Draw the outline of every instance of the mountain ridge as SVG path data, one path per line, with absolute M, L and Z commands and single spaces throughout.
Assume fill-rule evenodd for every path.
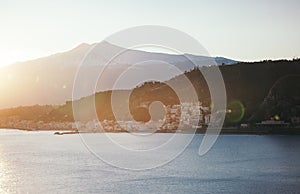
M 72 99 L 72 91 L 77 71 L 83 59 L 89 50 L 97 44 L 91 44 L 83 43 L 68 51 L 57 53 L 49 56 L 23 62 L 18 62 L 12 65 L 7 66 L 0 69 L 0 90 L 3 94 L 0 99 L 0 108 L 6 108 L 20 106 L 25 106 L 37 104 L 61 104 L 68 100 Z M 107 78 L 97 90 L 98 91 L 102 91 L 111 88 L 113 84 L 108 78 L 119 76 L 122 71 L 139 60 L 164 59 L 168 62 L 178 67 L 184 67 L 182 71 L 187 70 L 195 65 L 189 65 L 183 60 L 184 56 L 177 56 L 160 53 L 151 53 L 144 51 L 128 50 L 127 53 L 114 61 L 112 67 L 119 67 L 110 70 L 104 78 Z M 97 48 L 93 49 L 93 53 L 91 53 L 89 65 L 83 68 L 92 75 L 100 72 L 99 63 L 106 64 L 110 56 L 111 56 L 122 48 L 111 44 L 107 42 L 103 42 L 97 45 Z M 176 72 L 170 72 L 169 75 L 164 78 L 166 80 L 176 75 Z M 84 92 L 81 96 L 86 96 L 90 94 Z M 143 70 L 142 74 L 147 74 L 147 70 Z M 207 62 L 202 61 L 204 65 Z M 210 61 L 214 61 L 211 57 Z M 128 88 L 133 86 L 128 85 Z

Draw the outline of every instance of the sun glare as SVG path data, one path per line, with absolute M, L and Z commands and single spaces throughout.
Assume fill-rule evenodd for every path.
M 5 171 L 6 173 L 6 168 L 4 160 L 3 161 L 1 154 L 2 156 L 2 152 L 0 147 L 0 193 L 6 193 L 7 191 L 5 189 L 5 183 L 6 175 Z
M 0 56 L 0 68 L 10 65 L 17 62 L 30 60 L 33 59 L 37 58 L 44 55 L 43 52 L 40 51 L 35 49 L 27 49 L 29 48 L 24 49 L 20 48 L 21 49 L 11 49 L 7 48 L 6 50 L 0 50 L 1 55 Z

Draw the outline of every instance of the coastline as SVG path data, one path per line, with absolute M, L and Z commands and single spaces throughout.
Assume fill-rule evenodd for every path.
M 235 128 L 222 128 L 221 132 L 219 133 L 222 135 L 300 135 L 300 128 L 272 128 L 274 129 L 268 128 L 263 129 L 255 128 L 237 129 Z M 80 131 L 72 129 L 68 130 L 64 129 L 63 130 L 51 129 L 35 129 L 13 128 L 0 128 L 0 130 L 16 130 L 32 132 L 45 131 L 53 132 L 53 135 L 68 135 L 72 134 L 89 133 L 131 133 L 127 131 L 101 131 L 97 132 L 93 131 Z M 195 134 L 204 134 L 206 133 L 206 129 L 204 128 L 200 128 L 196 129 Z M 159 130 L 161 131 L 157 131 L 154 133 L 176 133 L 176 131 L 163 131 Z M 212 135 L 217 134 L 215 130 L 211 128 L 211 131 L 207 132 L 207 134 L 211 134 Z M 134 133 L 149 133 L 146 131 L 138 131 Z M 177 133 L 188 134 L 188 133 L 184 131 L 180 131 Z

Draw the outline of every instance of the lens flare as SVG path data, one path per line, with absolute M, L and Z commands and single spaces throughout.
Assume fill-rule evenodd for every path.
M 229 103 L 227 107 L 227 119 L 231 122 L 236 123 L 240 122 L 243 118 L 245 113 L 245 108 L 242 102 L 238 100 L 234 100 Z

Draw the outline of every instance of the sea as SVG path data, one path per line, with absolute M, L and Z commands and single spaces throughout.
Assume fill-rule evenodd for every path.
M 92 151 L 90 147 L 98 138 L 90 138 L 88 143 L 84 142 L 81 134 L 54 135 L 52 131 L 23 131 L 11 129 L 0 129 L 0 193 L 300 193 L 300 136 L 282 135 L 220 135 L 215 143 L 207 153 L 201 156 L 197 153 L 203 138 L 203 134 L 195 134 L 189 144 L 175 157 L 161 165 L 157 165 L 147 169 L 125 169 L 126 165 L 130 167 L 131 161 L 140 162 L 148 161 L 149 164 L 157 162 L 157 156 L 165 156 L 177 150 L 176 146 L 167 147 L 163 152 L 153 152 L 154 161 L 148 156 L 143 161 L 133 158 L 129 155 L 116 153 L 109 144 L 102 144 L 98 147 L 94 146 Z M 126 134 L 109 134 L 120 139 L 130 140 L 129 144 L 135 144 Z M 109 153 L 112 163 L 101 157 L 101 153 Z M 156 139 L 165 138 L 167 134 L 157 134 Z M 128 163 L 120 166 L 114 161 L 127 161 Z

